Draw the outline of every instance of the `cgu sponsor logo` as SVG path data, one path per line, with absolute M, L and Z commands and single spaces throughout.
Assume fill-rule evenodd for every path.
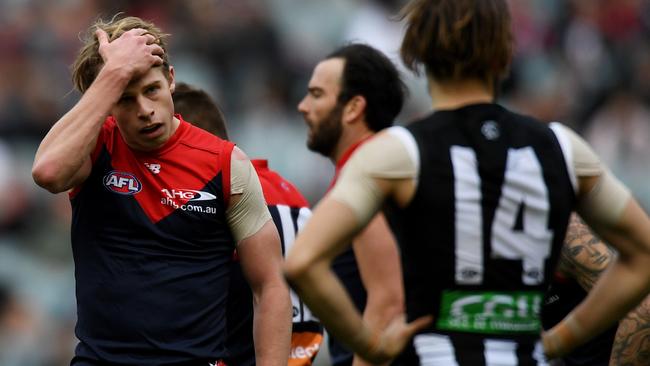
M 166 198 L 173 199 L 178 199 L 184 201 L 200 201 L 215 200 L 217 197 L 211 193 L 202 191 L 186 189 L 162 189 L 161 191 L 165 196 Z
M 103 181 L 104 186 L 109 190 L 116 193 L 124 195 L 133 195 L 139 193 L 142 189 L 142 185 L 138 179 L 133 174 L 125 172 L 116 171 L 112 171 L 104 176 Z

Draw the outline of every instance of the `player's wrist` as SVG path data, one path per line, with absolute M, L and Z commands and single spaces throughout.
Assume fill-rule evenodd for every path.
M 132 78 L 135 72 L 133 68 L 126 66 L 124 63 L 112 62 L 110 60 L 104 64 L 97 75 L 97 79 L 103 76 L 124 84 L 128 84 Z
M 366 325 L 364 325 L 358 335 L 355 343 L 361 344 L 359 348 L 363 350 L 359 354 L 363 359 L 374 362 L 380 362 L 385 359 L 384 344 L 382 334 L 379 330 L 371 328 Z
M 543 347 L 547 358 L 551 359 L 563 356 L 567 354 L 577 346 L 579 341 L 584 337 L 584 329 L 571 312 L 569 315 L 554 327 L 547 332 L 543 333 L 542 338 Z

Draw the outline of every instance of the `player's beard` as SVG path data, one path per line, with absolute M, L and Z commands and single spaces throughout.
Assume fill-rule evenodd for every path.
M 311 134 L 308 138 L 307 143 L 307 147 L 311 150 L 325 156 L 330 157 L 340 138 L 342 133 L 342 121 L 341 123 L 343 107 L 340 103 L 337 103 L 329 113 L 319 124 L 312 128 Z

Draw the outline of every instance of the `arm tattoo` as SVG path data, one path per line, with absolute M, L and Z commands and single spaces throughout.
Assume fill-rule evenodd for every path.
M 559 270 L 570 277 L 574 278 L 586 291 L 590 290 L 600 275 L 614 258 L 617 253 L 609 246 L 596 237 L 585 223 L 575 214 L 573 214 L 568 228 L 565 240 L 560 256 L 558 267 Z
M 650 365 L 650 296 L 648 296 L 636 309 L 627 314 L 625 318 L 620 321 L 613 345 L 610 361 L 610 365 L 634 366 L 639 365 Z
M 573 278 L 587 291 L 591 289 L 601 274 L 611 262 L 615 259 L 616 253 L 610 246 L 598 239 L 578 216 L 573 214 L 570 222 L 558 265 L 558 270 Z M 650 365 L 650 295 L 639 306 L 620 321 L 612 347 L 610 366 L 633 366 Z

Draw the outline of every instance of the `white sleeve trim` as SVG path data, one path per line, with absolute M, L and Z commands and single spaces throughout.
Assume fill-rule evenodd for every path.
M 411 161 L 412 161 L 416 171 L 416 177 L 419 181 L 420 169 L 420 158 L 419 149 L 416 141 L 412 134 L 405 128 L 401 126 L 394 126 L 387 129 L 387 133 L 395 137 L 401 141 L 407 152 Z
M 574 192 L 578 193 L 578 186 L 577 175 L 575 170 L 573 161 L 574 159 L 573 152 L 573 148 L 569 137 L 564 130 L 566 128 L 561 123 L 557 122 L 550 122 L 550 128 L 557 138 L 564 156 L 567 169 Z

